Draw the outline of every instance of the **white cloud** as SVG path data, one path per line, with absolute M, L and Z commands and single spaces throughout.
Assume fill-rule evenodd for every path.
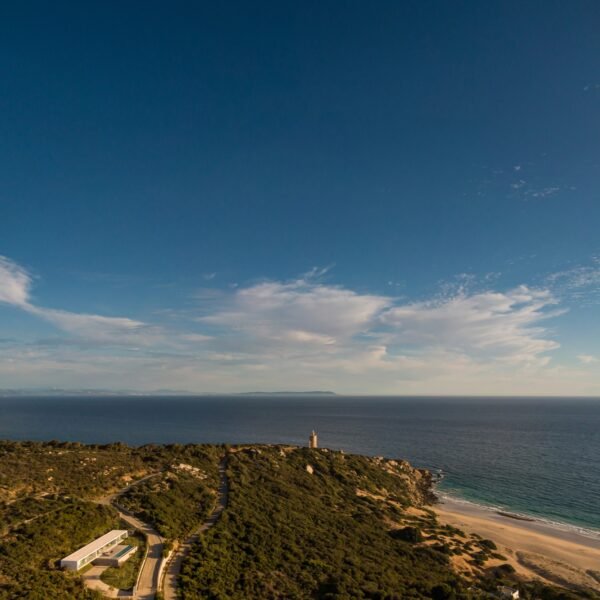
M 586 354 L 581 354 L 577 356 L 577 357 L 579 361 L 586 365 L 590 365 L 591 364 L 600 362 L 600 359 L 594 356 Z
M 308 372 L 395 373 L 402 378 L 416 373 L 421 376 L 449 368 L 478 371 L 481 364 L 512 365 L 518 368 L 543 367 L 549 363 L 549 353 L 560 347 L 543 324 L 545 320 L 562 314 L 551 292 L 522 286 L 506 292 L 489 291 L 470 293 L 465 283 L 446 289 L 434 300 L 404 304 L 391 297 L 358 293 L 344 288 L 300 279 L 289 283 L 267 282 L 236 290 L 225 302 L 225 306 L 200 318 L 202 323 L 221 328 L 222 336 L 232 336 L 234 348 L 241 351 L 249 362 L 258 362 L 285 370 L 286 359 L 298 369 L 305 367 Z
M 204 323 L 221 326 L 262 340 L 298 342 L 302 343 L 313 342 L 319 345 L 345 341 L 362 332 L 368 332 L 373 326 L 379 313 L 392 302 L 388 297 L 359 293 L 337 286 L 329 286 L 313 282 L 309 279 L 300 279 L 289 283 L 267 282 L 236 290 L 225 303 L 225 307 L 199 319 Z
M 206 342 L 214 339 L 214 337 L 196 333 L 183 333 L 178 336 L 180 340 L 190 342 Z
M 101 341 L 122 341 L 125 337 L 138 343 L 141 341 L 139 335 L 132 336 L 138 334 L 146 327 L 145 323 L 127 318 L 117 317 L 107 317 L 98 315 L 77 313 L 28 305 L 26 309 L 30 313 L 38 316 L 51 323 L 60 329 L 70 334 L 84 338 Z
M 398 340 L 421 347 L 438 348 L 465 353 L 477 358 L 498 359 L 522 363 L 548 360 L 541 355 L 559 347 L 558 343 L 547 338 L 547 331 L 539 324 L 543 320 L 561 313 L 557 310 L 549 311 L 545 309 L 557 303 L 549 291 L 533 290 L 524 285 L 504 293 L 487 291 L 470 295 L 460 293 L 454 297 L 440 301 L 414 303 L 392 308 L 383 315 L 384 322 L 392 327 Z
M 579 266 L 551 274 L 548 279 L 551 282 L 558 282 L 563 284 L 570 289 L 580 288 L 592 286 L 600 285 L 600 258 L 595 257 L 591 265 Z
M 0 370 L 6 382 L 34 381 L 103 387 L 108 378 L 115 387 L 130 387 L 130 380 L 141 381 L 146 389 L 169 387 L 199 391 L 241 391 L 251 389 L 296 389 L 319 388 L 352 393 L 558 393 L 569 383 L 573 393 L 600 391 L 600 381 L 594 382 L 589 355 L 580 355 L 580 369 L 566 370 L 549 363 L 551 353 L 559 347 L 547 320 L 561 314 L 554 291 L 521 286 L 506 291 L 476 290 L 469 276 L 460 276 L 454 286 L 445 285 L 434 299 L 413 302 L 392 296 L 364 293 L 321 281 L 325 271 L 315 268 L 297 280 L 263 282 L 227 290 L 198 292 L 195 305 L 179 314 L 172 332 L 134 319 L 71 312 L 38 306 L 30 297 L 31 275 L 7 258 L 0 263 L 0 300 L 49 322 L 70 336 L 65 344 L 8 344 L 0 347 Z M 593 275 L 587 271 L 555 276 L 554 282 L 589 282 Z M 489 277 L 479 285 L 494 286 L 496 281 Z M 90 345 L 76 345 L 90 339 Z
M 536 190 L 530 190 L 527 194 L 535 198 L 544 198 L 555 194 L 560 191 L 560 188 L 556 186 L 549 186 L 544 188 Z
M 292 330 L 286 332 L 283 338 L 294 342 L 311 343 L 326 345 L 336 344 L 336 340 L 331 336 L 300 330 Z
M 562 189 L 558 186 L 534 187 L 527 183 L 527 181 L 521 179 L 510 184 L 510 187 L 519 195 L 524 199 L 530 198 L 541 199 L 554 195 Z
M 600 302 L 600 257 L 592 257 L 591 263 L 586 265 L 580 265 L 551 274 L 546 279 L 546 283 L 548 287 L 554 290 L 554 293 L 560 297 L 567 297 L 570 301 L 586 304 L 595 304 Z
M 32 284 L 32 277 L 24 268 L 5 257 L 0 257 L 0 301 L 13 306 L 48 321 L 60 329 L 68 333 L 82 338 L 100 341 L 117 343 L 126 341 L 140 343 L 144 339 L 138 335 L 132 336 L 145 328 L 145 323 L 126 318 L 107 317 L 98 315 L 78 313 L 41 307 L 31 303 L 30 292 Z
M 23 268 L 4 256 L 0 256 L 0 302 L 11 304 L 16 306 L 25 307 L 28 303 L 30 290 L 32 279 L 29 273 Z

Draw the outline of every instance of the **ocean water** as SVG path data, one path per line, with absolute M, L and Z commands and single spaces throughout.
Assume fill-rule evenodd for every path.
M 409 459 L 414 465 L 440 471 L 444 474 L 438 490 L 457 498 L 578 528 L 600 530 L 600 399 L 551 398 L 398 398 L 318 396 L 291 396 L 137 397 L 22 397 L 0 398 L 0 439 L 27 440 L 48 440 L 55 439 L 97 443 L 120 441 L 135 445 L 154 443 L 277 443 L 306 444 L 310 430 L 317 429 L 321 446 L 357 453 Z

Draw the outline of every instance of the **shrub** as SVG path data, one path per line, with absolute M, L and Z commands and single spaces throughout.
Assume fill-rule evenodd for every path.
M 394 530 L 392 533 L 392 536 L 397 539 L 412 543 L 417 543 L 422 541 L 423 537 L 421 531 L 418 527 L 409 526 L 401 529 Z

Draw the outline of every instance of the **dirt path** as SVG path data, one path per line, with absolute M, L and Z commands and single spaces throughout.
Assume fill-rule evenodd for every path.
M 217 505 L 209 517 L 199 529 L 187 539 L 177 547 L 171 559 L 166 567 L 163 582 L 163 595 L 165 600 L 177 600 L 177 583 L 184 559 L 188 556 L 194 543 L 195 543 L 201 534 L 211 528 L 218 520 L 221 514 L 227 505 L 229 487 L 226 473 L 227 461 L 226 456 L 221 459 L 219 467 L 220 482 Z

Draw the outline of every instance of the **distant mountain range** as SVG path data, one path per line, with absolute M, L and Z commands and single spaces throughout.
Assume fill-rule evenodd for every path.
M 270 392 L 262 391 L 222 393 L 205 392 L 201 393 L 169 389 L 160 389 L 148 391 L 140 391 L 125 389 L 120 390 L 100 389 L 90 389 L 86 388 L 78 389 L 48 388 L 27 388 L 23 389 L 0 389 L 0 397 L 29 396 L 166 396 L 170 395 L 183 396 L 292 396 L 334 396 L 336 392 L 328 391 L 278 391 Z

